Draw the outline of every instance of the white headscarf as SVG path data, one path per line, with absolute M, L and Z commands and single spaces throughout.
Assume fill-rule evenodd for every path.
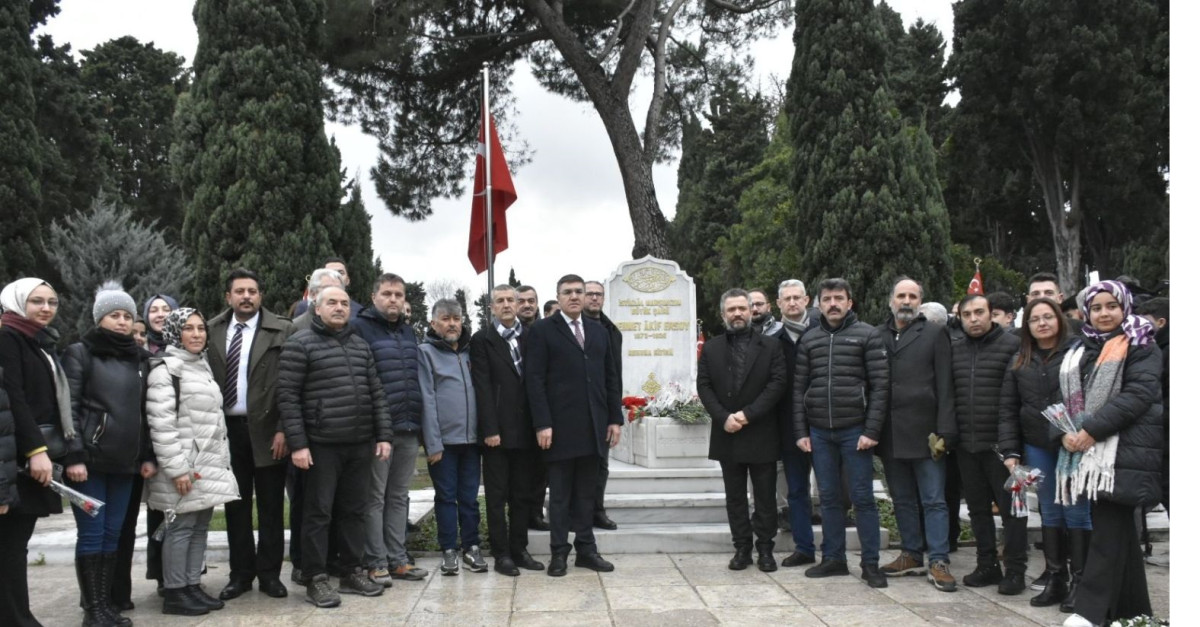
M 0 293 L 0 307 L 7 312 L 12 312 L 24 318 L 26 317 L 26 303 L 31 293 L 39 286 L 45 285 L 53 289 L 47 281 L 31 277 L 16 280 L 6 285 Z

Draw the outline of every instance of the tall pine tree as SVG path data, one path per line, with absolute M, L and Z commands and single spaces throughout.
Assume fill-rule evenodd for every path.
M 3 226 L 3 244 L 0 248 L 0 282 L 6 283 L 16 278 L 34 273 L 40 252 L 42 233 L 38 217 L 42 202 L 39 181 L 42 171 L 42 152 L 35 122 L 35 103 L 32 78 L 37 70 L 37 60 L 30 36 L 30 3 L 26 0 L 0 0 L 0 104 L 0 178 L 0 222 Z
M 182 238 L 195 270 L 193 293 L 198 305 L 210 311 L 220 307 L 226 272 L 242 266 L 257 271 L 265 284 L 264 305 L 275 312 L 284 312 L 295 293 L 304 285 L 305 275 L 330 254 L 350 255 L 342 239 L 342 188 L 337 154 L 324 134 L 322 70 L 317 60 L 325 5 L 321 0 L 287 0 L 265 3 L 254 0 L 198 0 L 193 13 L 199 40 L 194 62 L 195 82 L 176 107 L 176 142 L 171 149 L 171 160 L 186 201 Z M 367 283 L 374 277 L 364 276 L 358 279 Z
M 949 223 L 938 182 L 934 149 L 924 127 L 905 124 L 887 88 L 886 71 L 888 39 L 872 0 L 805 0 L 797 3 L 796 51 L 785 104 L 795 145 L 793 179 L 802 279 L 813 284 L 822 279 L 841 276 L 850 282 L 861 319 L 875 324 L 886 318 L 888 297 L 894 276 L 906 274 L 924 283 L 927 301 L 950 297 L 952 269 L 949 253 Z

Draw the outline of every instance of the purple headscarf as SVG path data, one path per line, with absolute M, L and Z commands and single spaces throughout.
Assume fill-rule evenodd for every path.
M 1101 341 L 1107 334 L 1099 331 L 1092 325 L 1091 320 L 1090 306 L 1097 294 L 1104 292 L 1111 294 L 1122 307 L 1125 317 L 1121 324 L 1122 331 L 1129 339 L 1131 345 L 1136 346 L 1146 345 L 1152 341 L 1157 329 L 1153 323 L 1146 318 L 1133 313 L 1133 306 L 1132 297 L 1125 285 L 1119 281 L 1106 280 L 1090 286 L 1086 289 L 1083 301 L 1083 311 L 1087 319 L 1082 329 L 1085 336 Z

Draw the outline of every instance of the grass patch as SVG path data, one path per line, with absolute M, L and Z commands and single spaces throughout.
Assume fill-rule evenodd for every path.
M 411 552 L 420 552 L 439 553 L 440 549 L 437 538 L 437 528 L 436 517 L 432 514 L 425 518 L 419 526 L 419 531 L 408 533 L 405 544 L 406 549 Z M 490 549 L 489 535 L 486 516 L 486 500 L 482 496 L 478 498 L 480 517 L 479 531 L 480 537 L 480 548 L 486 554 Z

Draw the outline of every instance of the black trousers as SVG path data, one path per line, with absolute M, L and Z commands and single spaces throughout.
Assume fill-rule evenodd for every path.
M 571 544 L 568 540 L 568 533 L 573 531 L 575 535 L 574 545 L 578 554 L 597 553 L 593 524 L 595 491 L 598 477 L 599 462 L 596 454 L 564 460 L 546 462 L 549 492 L 549 520 L 552 554 L 565 556 L 570 552 Z
M 962 498 L 962 482 L 955 452 L 949 450 L 947 454 L 946 473 L 945 496 L 947 504 L 949 517 L 949 541 L 951 548 L 957 547 L 958 541 L 961 534 L 960 509 Z
M 533 523 L 533 518 L 544 514 L 543 510 L 547 505 L 548 480 L 546 463 L 540 454 L 534 454 L 534 473 L 532 481 L 534 488 L 534 499 L 535 503 L 534 508 L 530 513 L 530 523 Z
M 1004 560 L 1005 572 L 1025 573 L 1027 563 L 1027 518 L 1018 518 L 1011 515 L 1011 493 L 1003 487 L 1010 474 L 998 456 L 993 451 L 971 452 L 959 450 L 955 452 L 961 477 L 963 493 L 967 503 L 972 528 L 977 544 L 977 564 L 984 566 L 997 562 L 996 530 L 991 507 L 994 502 L 999 509 L 1004 529 Z
M 776 495 L 777 475 L 775 462 L 752 464 L 720 461 L 726 499 L 726 509 L 734 546 L 738 549 L 748 548 L 753 544 L 761 550 L 771 550 L 774 546 L 774 538 L 778 529 Z M 747 481 L 748 477 L 754 494 L 754 513 L 750 515 L 747 491 Z
M 289 527 L 291 531 L 288 553 L 294 569 L 299 567 L 303 573 L 303 546 L 305 477 L 307 473 L 295 467 L 289 459 L 286 464 L 286 491 L 289 502 Z M 337 531 L 336 520 L 332 520 L 329 529 L 329 551 L 327 555 L 327 567 L 337 561 L 337 545 L 335 540 Z
M 136 474 L 133 479 L 132 491 L 118 542 L 117 559 L 113 580 L 110 597 L 114 602 L 131 600 L 132 584 L 132 560 L 134 552 L 136 539 L 136 527 L 141 504 L 144 482 L 140 474 Z M 147 534 L 148 542 L 153 530 Z M 149 554 L 147 560 L 149 565 Z
M 605 495 L 609 473 L 609 447 L 606 445 L 601 448 L 601 452 L 599 456 L 598 475 L 594 503 L 594 514 L 601 514 L 606 512 L 604 503 Z
M 283 503 L 286 478 L 286 466 L 282 463 L 256 468 L 246 418 L 242 416 L 226 416 L 232 469 L 242 498 L 225 504 L 230 560 L 230 580 L 251 581 L 257 576 L 262 580 L 278 579 L 283 561 L 284 541 Z M 259 532 L 257 548 L 254 537 L 252 507 L 257 507 Z
M 493 557 L 510 557 L 527 549 L 528 543 L 528 523 L 535 506 L 534 465 L 539 452 L 531 449 L 511 449 L 484 446 L 482 452 L 483 469 L 482 473 L 485 493 L 489 543 Z M 506 520 L 506 506 L 508 515 Z
M 345 573 L 362 564 L 366 529 L 366 514 L 372 481 L 371 464 L 375 447 L 373 442 L 357 444 L 332 445 L 310 444 L 313 465 L 305 473 L 304 484 L 305 492 L 303 540 L 303 575 L 307 578 L 327 572 L 326 565 L 330 542 L 329 528 L 335 514 L 339 530 L 335 540 L 339 547 L 338 567 Z
M 1113 620 L 1153 614 L 1148 590 L 1144 564 L 1134 517 L 1140 514 L 1140 508 L 1121 505 L 1103 500 L 1096 500 L 1092 506 L 1092 534 L 1085 571 L 1076 591 L 1074 611 L 1094 623 L 1105 624 Z
M 27 547 L 37 521 L 37 516 L 12 512 L 0 516 L 0 625 L 7 627 L 25 627 L 41 625 L 30 612 L 27 571 Z

